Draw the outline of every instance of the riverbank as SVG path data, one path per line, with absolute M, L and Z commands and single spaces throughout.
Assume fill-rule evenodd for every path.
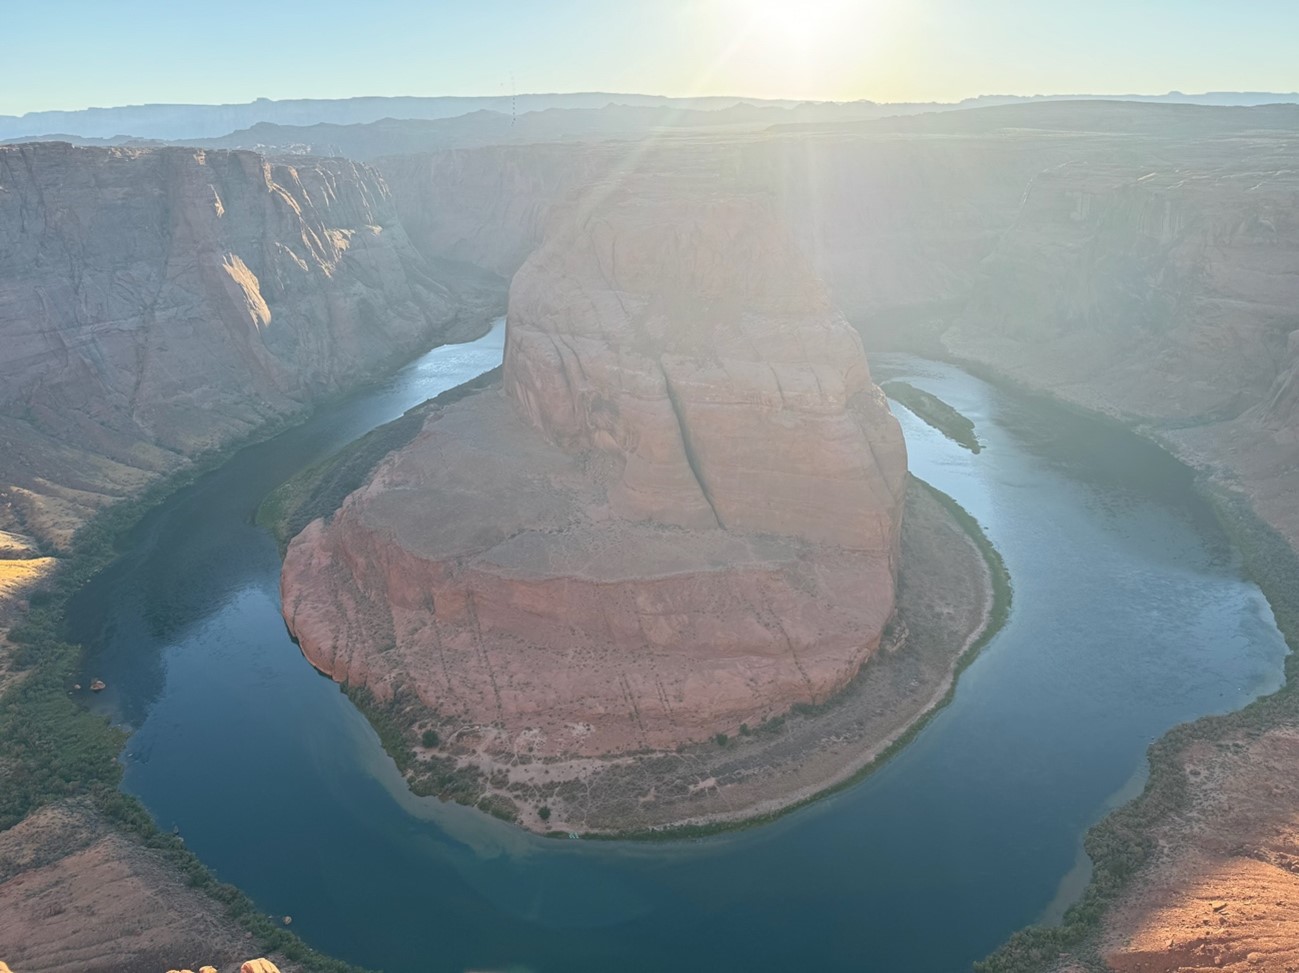
M 903 530 L 898 612 L 882 646 L 847 689 L 815 706 L 798 706 L 780 718 L 671 753 L 643 753 L 608 759 L 532 759 L 522 753 L 505 763 L 485 751 L 423 740 L 418 730 L 429 716 L 413 698 L 381 706 L 365 691 L 349 694 L 373 725 L 415 792 L 469 804 L 542 834 L 596 838 L 670 839 L 700 836 L 764 823 L 858 781 L 903 746 L 953 694 L 956 677 L 1005 621 L 1012 595 L 1003 563 L 973 519 L 943 493 L 912 479 Z
M 1141 794 L 1090 829 L 1084 843 L 1093 865 L 1092 881 L 1058 927 L 1031 927 L 1020 932 L 975 968 L 981 973 L 1074 973 L 1108 971 L 1234 969 L 1281 973 L 1295 966 L 1284 950 L 1274 948 L 1279 921 L 1294 915 L 1299 896 L 1292 782 L 1299 759 L 1299 747 L 1292 745 L 1299 721 L 1299 555 L 1240 498 L 1204 477 L 1198 483 L 1243 558 L 1246 574 L 1265 594 L 1291 652 L 1285 659 L 1285 686 L 1231 714 L 1207 717 L 1176 727 L 1148 749 L 1149 777 Z
M 0 700 L 0 827 L 6 862 L 0 895 L 16 895 L 21 903 L 48 878 L 56 911 L 5 933 L 6 961 L 20 955 L 27 966 L 44 968 L 56 961 L 60 943 L 41 932 L 62 908 L 78 916 L 79 934 L 87 943 L 123 942 L 122 915 L 129 915 L 139 949 L 183 947 L 197 930 L 208 930 L 216 942 L 239 942 L 239 957 L 267 955 L 284 970 L 355 973 L 356 968 L 313 951 L 275 918 L 261 915 L 244 893 L 218 881 L 176 835 L 162 833 L 140 801 L 121 793 L 121 751 L 127 735 L 84 706 L 92 674 L 83 672 L 83 648 L 65 640 L 67 606 L 74 593 L 118 556 L 121 540 L 156 505 L 253 443 L 261 442 L 304 420 L 305 412 L 270 422 L 246 438 L 192 458 L 185 468 L 155 482 L 138 495 L 106 508 L 81 527 L 44 574 L 39 593 L 10 601 L 8 639 L 0 643 L 1 668 L 9 673 Z M 103 970 L 146 968 L 157 959 L 167 967 L 202 956 L 205 964 L 218 959 L 216 952 L 183 951 L 162 961 L 160 952 L 104 956 Z M 120 863 L 122 886 L 111 895 L 101 897 L 87 868 L 91 861 Z M 346 393 L 314 403 L 312 413 L 358 393 L 379 378 L 372 374 Z M 175 886 L 193 892 L 162 904 L 153 901 L 156 890 Z M 486 333 L 495 314 L 485 313 L 470 331 Z M 51 851 L 51 819 L 60 838 Z M 101 848 L 87 857 L 83 850 Z
M 50 576 L 46 588 L 9 632 L 5 663 L 14 675 L 0 702 L 0 764 L 6 784 L 0 791 L 0 837 L 6 844 L 0 896 L 23 906 L 5 943 L 9 958 L 22 957 L 26 965 L 56 968 L 63 942 L 41 931 L 64 910 L 77 910 L 81 938 L 93 950 L 122 940 L 121 917 L 131 915 L 145 953 L 102 956 L 104 971 L 130 968 L 159 959 L 158 949 L 179 949 L 189 959 L 192 929 L 212 930 L 218 944 L 241 942 L 240 955 L 269 955 L 285 972 L 354 973 L 356 968 L 318 954 L 257 910 L 240 891 L 217 881 L 176 835 L 162 833 L 141 803 L 119 791 L 122 769 L 119 759 L 127 734 L 83 706 L 90 679 L 82 672 L 82 647 L 64 640 L 66 610 L 73 593 L 117 556 L 116 543 L 154 504 L 200 475 L 196 468 L 154 486 L 139 499 L 110 507 L 81 530 Z M 121 887 L 103 896 L 81 866 L 111 859 L 119 863 Z M 35 922 L 20 922 L 22 913 L 33 907 L 32 897 L 48 899 L 52 911 Z M 170 885 L 194 890 L 192 897 L 154 900 L 152 889 Z M 86 859 L 80 852 L 94 845 L 101 848 Z M 69 818 L 69 799 L 78 803 Z M 53 816 L 60 826 L 45 826 Z
M 1199 469 L 1156 429 L 1141 420 L 1090 409 L 1054 393 L 1004 376 L 984 363 L 937 351 L 927 343 L 922 354 L 949 362 L 996 386 L 1144 438 L 1196 473 L 1196 489 L 1210 505 L 1242 559 L 1245 575 L 1263 591 L 1291 653 L 1285 659 L 1285 686 L 1229 715 L 1206 717 L 1174 728 L 1152 744 L 1148 752 L 1149 776 L 1141 794 L 1094 825 L 1085 835 L 1084 848 L 1092 862 L 1092 876 L 1079 901 L 1067 909 L 1059 925 L 1027 927 L 976 966 L 977 973 L 1085 973 L 1187 970 L 1235 968 L 1282 973 L 1289 961 L 1283 952 L 1269 948 L 1267 903 L 1259 894 L 1266 881 L 1230 884 L 1227 873 L 1248 859 L 1262 863 L 1273 881 L 1269 894 L 1290 887 L 1295 895 L 1279 899 L 1287 913 L 1299 905 L 1299 889 L 1278 873 L 1290 860 L 1274 854 L 1279 835 L 1293 842 L 1293 803 L 1269 784 L 1255 803 L 1239 838 L 1205 856 L 1206 829 L 1222 832 L 1215 815 L 1231 787 L 1257 781 L 1252 759 L 1265 750 L 1274 762 L 1299 724 L 1299 557 L 1291 543 L 1256 513 L 1247 498 L 1211 470 Z M 1201 916 L 1208 891 L 1202 880 L 1207 873 L 1221 878 L 1208 906 L 1211 916 Z M 1246 910 L 1263 918 L 1248 926 L 1235 922 Z M 1206 753 L 1214 755 L 1212 773 L 1205 773 Z M 1189 915 L 1200 927 L 1187 936 Z

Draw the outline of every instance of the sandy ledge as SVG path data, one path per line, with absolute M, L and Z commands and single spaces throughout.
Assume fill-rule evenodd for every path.
M 1234 731 L 1216 740 L 1195 740 L 1178 754 L 1178 769 L 1187 776 L 1189 793 L 1184 809 L 1170 815 L 1151 834 L 1157 847 L 1152 859 L 1115 903 L 1104 921 L 1097 951 L 1110 969 L 1122 973 L 1230 971 L 1299 971 L 1299 815 L 1299 780 L 1292 771 L 1299 762 L 1299 727 L 1281 725 L 1257 735 Z

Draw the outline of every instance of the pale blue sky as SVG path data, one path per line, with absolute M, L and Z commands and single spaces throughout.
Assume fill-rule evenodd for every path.
M 509 93 L 511 74 L 518 91 L 630 91 L 676 95 L 717 94 L 824 99 L 949 100 L 985 93 L 1160 93 L 1170 90 L 1299 90 L 1299 2 L 1295 0 L 1088 0 L 637 0 L 482 0 L 454 3 L 437 0 L 284 0 L 193 3 L 183 0 L 6 0 L 0 42 L 0 113 L 149 102 L 242 102 L 257 98 Z

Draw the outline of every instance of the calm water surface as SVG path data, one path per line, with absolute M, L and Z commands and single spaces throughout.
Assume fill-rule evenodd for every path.
M 876 378 L 900 378 L 934 392 L 972 418 L 987 449 L 972 456 L 899 408 L 914 472 L 955 497 L 982 522 L 1013 574 L 1016 601 L 1009 623 L 961 678 L 955 699 L 899 757 L 851 790 L 761 829 L 702 841 L 650 845 L 541 840 L 468 810 L 410 796 L 371 729 L 334 685 L 305 663 L 279 618 L 277 547 L 251 520 L 261 498 L 288 476 L 413 405 L 500 363 L 503 327 L 475 343 L 436 349 L 386 383 L 267 443 L 249 448 L 148 516 L 132 536 L 128 553 L 82 592 L 74 606 L 74 622 L 109 690 L 97 702 L 135 730 L 125 752 L 125 788 L 143 799 L 164 828 L 175 826 L 220 879 L 242 886 L 268 914 L 292 914 L 294 930 L 320 949 L 389 973 L 507 969 L 554 971 L 878 970 L 893 973 L 964 970 L 1017 928 L 1049 914 L 1079 890 L 1079 838 L 1121 792 L 1140 782 L 1147 744 L 1178 721 L 1234 709 L 1280 685 L 1284 645 L 1261 592 L 1242 579 L 1238 563 L 1182 468 L 1134 437 L 1018 399 L 949 366 L 902 356 L 877 356 Z

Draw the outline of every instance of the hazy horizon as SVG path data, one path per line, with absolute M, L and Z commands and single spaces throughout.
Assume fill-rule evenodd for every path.
M 230 0 L 218 22 L 195 9 L 149 0 L 133 4 L 133 16 L 88 0 L 57 0 L 10 11 L 9 72 L 25 82 L 0 93 L 0 115 L 156 104 L 220 105 L 275 100 L 387 97 L 487 97 L 524 93 L 615 93 L 808 101 L 956 102 L 981 96 L 1144 95 L 1238 91 L 1290 93 L 1299 88 L 1288 41 L 1299 27 L 1299 8 L 1272 0 L 1232 5 L 1154 0 L 1140 8 L 1110 0 L 1065 10 L 1026 0 L 994 0 L 976 7 L 953 0 L 756 0 L 657 0 L 611 6 L 587 0 L 562 0 L 543 9 L 513 0 L 489 0 L 473 5 L 380 0 L 359 16 L 339 0 L 268 7 L 252 0 Z M 205 70 L 192 69 L 201 55 Z
M 1199 99 L 1222 95 L 1262 95 L 1299 96 L 1299 88 L 1292 90 L 1221 89 L 1188 91 L 1173 89 L 1161 91 L 1044 91 L 1027 93 L 998 91 L 980 92 L 949 100 L 923 100 L 887 101 L 868 98 L 836 99 L 800 99 L 721 92 L 707 95 L 635 90 L 609 90 L 594 88 L 582 90 L 522 90 L 511 93 L 518 98 L 575 97 L 598 95 L 644 99 L 661 99 L 671 102 L 692 100 L 751 102 L 755 103 L 834 104 L 872 103 L 882 105 L 955 105 L 983 100 L 994 101 L 999 99 L 1028 101 L 1039 100 L 1126 100 Z M 325 102 L 337 101 L 462 99 L 468 101 L 509 98 L 510 96 L 492 92 L 396 94 L 360 93 L 327 98 L 309 95 L 276 97 L 260 96 L 237 101 L 179 101 L 159 100 L 124 103 L 98 103 L 66 108 L 35 108 L 25 111 L 0 113 L 8 117 L 22 118 L 31 115 L 170 106 L 206 108 L 253 105 L 258 103 Z M 1230 105 L 1222 107 L 1252 107 L 1248 105 Z

